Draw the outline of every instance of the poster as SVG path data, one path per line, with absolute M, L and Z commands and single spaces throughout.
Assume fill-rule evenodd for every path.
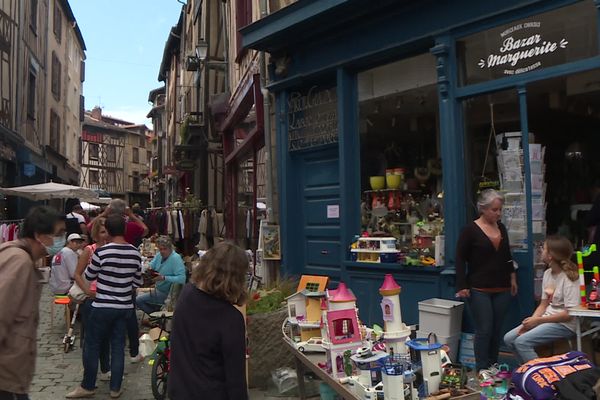
M 261 225 L 261 230 L 260 235 L 262 238 L 262 242 L 261 244 L 263 260 L 281 260 L 280 239 L 280 233 L 278 225 L 268 224 L 265 223 Z

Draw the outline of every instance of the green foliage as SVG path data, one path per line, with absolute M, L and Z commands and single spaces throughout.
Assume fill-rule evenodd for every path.
M 186 142 L 189 130 L 189 126 L 190 120 L 189 122 L 189 117 L 186 117 L 181 125 L 180 130 L 181 143 L 185 143 Z
M 296 291 L 298 282 L 290 279 L 284 279 L 276 281 L 264 288 L 250 293 L 247 308 L 247 313 L 248 315 L 272 312 L 278 310 L 284 305 L 285 299 Z

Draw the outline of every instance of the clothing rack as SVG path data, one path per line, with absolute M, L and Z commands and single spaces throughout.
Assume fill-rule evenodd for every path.
M 0 225 L 3 224 L 9 224 L 13 223 L 18 224 L 23 222 L 25 220 L 23 219 L 6 219 L 4 220 L 0 219 Z

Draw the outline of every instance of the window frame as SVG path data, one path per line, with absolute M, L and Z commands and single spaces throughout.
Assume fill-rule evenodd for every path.
M 50 123 L 49 136 L 49 144 L 51 148 L 60 153 L 61 153 L 60 128 L 61 119 L 59 114 L 54 111 L 54 109 L 50 109 L 50 118 L 49 125 Z
M 88 158 L 91 160 L 98 160 L 99 158 L 100 151 L 99 144 L 97 143 L 89 143 L 88 148 Z M 95 151 L 92 151 L 92 149 L 95 149 Z
M 139 149 L 136 147 L 135 146 L 132 150 L 132 162 L 136 164 L 139 164 Z
M 52 60 L 51 83 L 51 90 L 54 97 L 59 102 L 61 98 L 61 80 L 62 66 L 60 61 L 55 52 L 53 50 L 52 55 Z
M 28 77 L 27 108 L 27 119 L 35 121 L 37 116 L 37 106 L 36 102 L 37 98 L 37 73 L 34 68 L 30 65 Z
M 62 11 L 58 3 L 58 0 L 54 0 L 53 17 L 53 32 L 58 43 L 61 43 L 62 37 Z
M 106 145 L 105 151 L 106 155 L 106 161 L 109 162 L 114 163 L 117 161 L 116 150 L 116 146 L 112 145 Z
M 99 170 L 91 170 L 90 169 L 89 174 L 90 185 L 99 185 L 100 183 L 100 177 Z M 97 179 L 93 179 L 94 176 Z
M 29 22 L 29 26 L 33 33 L 37 35 L 38 25 L 38 0 L 30 0 L 29 7 L 30 5 Z

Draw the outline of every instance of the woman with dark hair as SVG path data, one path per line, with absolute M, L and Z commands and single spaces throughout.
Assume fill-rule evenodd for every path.
M 34 374 L 37 345 L 36 339 L 41 289 L 39 282 L 41 275 L 36 268 L 36 264 L 45 256 L 54 252 L 54 248 L 63 248 L 65 240 L 65 229 L 64 222 L 55 210 L 46 206 L 31 208 L 22 226 L 20 239 L 0 244 L 0 399 L 26 400 L 31 382 Z
M 246 276 L 248 269 L 248 259 L 245 251 L 231 243 L 223 242 L 210 249 L 200 260 L 200 264 L 194 271 L 191 278 L 191 283 L 185 286 L 180 295 L 173 323 L 169 380 L 168 384 L 169 398 L 173 400 L 187 399 L 248 400 L 245 365 L 246 345 L 245 323 L 242 313 L 233 305 L 243 305 L 246 300 Z

